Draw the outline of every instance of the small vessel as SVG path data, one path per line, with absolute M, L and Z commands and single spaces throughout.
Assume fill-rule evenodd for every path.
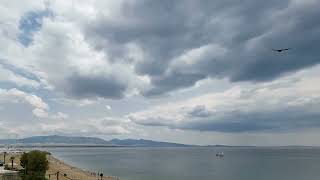
M 218 152 L 217 154 L 216 152 L 216 157 L 224 157 L 224 153 L 222 152 Z

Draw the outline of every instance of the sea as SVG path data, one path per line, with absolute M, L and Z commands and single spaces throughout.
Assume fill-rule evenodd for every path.
M 155 147 L 151 148 L 139 147 L 132 148 L 120 147 L 59 147 L 54 148 L 45 148 L 56 157 L 71 165 L 87 170 L 95 172 L 101 172 L 107 175 L 118 177 L 121 180 L 320 180 L 320 148 L 310 147 L 173 147 Z M 217 152 L 223 152 L 225 157 L 216 157 Z

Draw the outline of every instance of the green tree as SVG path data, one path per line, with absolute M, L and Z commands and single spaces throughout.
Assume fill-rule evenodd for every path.
M 47 154 L 48 153 L 36 150 L 35 151 L 31 151 L 28 153 L 24 153 L 21 158 L 20 160 L 20 164 L 25 170 L 23 176 L 22 174 L 22 179 L 27 180 L 40 180 L 45 179 L 45 173 L 48 168 L 48 161 L 46 156 Z
M 27 174 L 27 170 L 28 158 L 28 153 L 23 153 L 23 154 L 20 159 L 20 164 L 24 169 L 25 170 L 24 173 Z

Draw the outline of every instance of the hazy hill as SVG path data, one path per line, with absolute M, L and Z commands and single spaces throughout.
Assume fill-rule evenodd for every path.
M 26 138 L 18 139 L 4 139 L 0 140 L 0 144 L 107 144 L 108 142 L 104 140 L 99 138 L 89 137 L 78 137 L 60 136 L 55 135 L 51 136 L 35 136 Z
M 165 142 L 161 142 L 149 140 L 139 139 L 140 140 L 130 139 L 126 139 L 122 140 L 118 139 L 114 139 L 109 141 L 110 145 L 111 144 L 122 146 L 140 146 L 157 147 L 181 147 L 192 146 L 190 145 L 181 144 L 175 143 Z
M 77 137 L 59 136 L 55 135 L 53 136 L 37 136 L 25 138 L 19 140 L 19 143 L 40 143 L 38 144 L 45 143 L 52 143 L 52 144 L 56 143 L 75 144 L 107 144 L 107 141 L 104 140 L 99 138 L 91 137 Z
M 130 139 L 126 139 L 122 140 L 118 139 L 113 139 L 109 141 L 104 140 L 100 138 L 90 137 L 82 137 L 64 136 L 60 136 L 55 135 L 51 136 L 35 136 L 26 138 L 18 139 L 0 139 L 0 144 L 17 144 L 26 145 L 30 144 L 34 145 L 38 144 L 43 145 L 48 144 L 52 145 L 56 144 L 77 145 L 98 145 L 123 146 L 144 147 L 182 147 L 191 146 L 189 145 L 181 144 L 166 142 L 161 142 L 149 140 L 139 139 L 140 140 Z

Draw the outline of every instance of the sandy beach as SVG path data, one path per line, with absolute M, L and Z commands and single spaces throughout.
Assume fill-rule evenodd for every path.
M 56 158 L 51 155 L 49 155 L 48 158 L 49 164 L 49 168 L 46 174 L 47 179 L 56 179 L 56 175 L 50 175 L 50 178 L 49 178 L 49 174 L 53 174 L 59 171 L 59 179 L 62 180 L 71 180 L 69 179 L 78 180 L 95 180 L 100 179 L 100 176 L 92 174 L 94 173 L 92 172 L 86 171 L 76 167 L 71 166 Z M 103 180 L 118 180 L 118 178 L 108 176 L 104 175 Z M 64 174 L 68 175 L 66 176 L 68 177 L 64 177 Z
M 101 179 L 101 177 L 97 175 L 97 173 L 86 171 L 76 167 L 70 166 L 72 165 L 67 164 L 51 155 L 47 156 L 49 163 L 49 168 L 46 173 L 46 177 L 49 179 L 55 180 L 58 178 L 57 177 L 56 173 L 59 172 L 59 180 L 96 180 Z M 8 153 L 6 156 L 6 161 L 10 166 L 11 164 L 10 157 L 14 156 L 14 167 L 18 169 L 21 169 L 20 162 L 21 154 L 14 154 Z M 117 178 L 108 176 L 104 174 L 103 180 L 120 180 Z M 0 159 L 2 160 L 4 155 L 0 153 Z

